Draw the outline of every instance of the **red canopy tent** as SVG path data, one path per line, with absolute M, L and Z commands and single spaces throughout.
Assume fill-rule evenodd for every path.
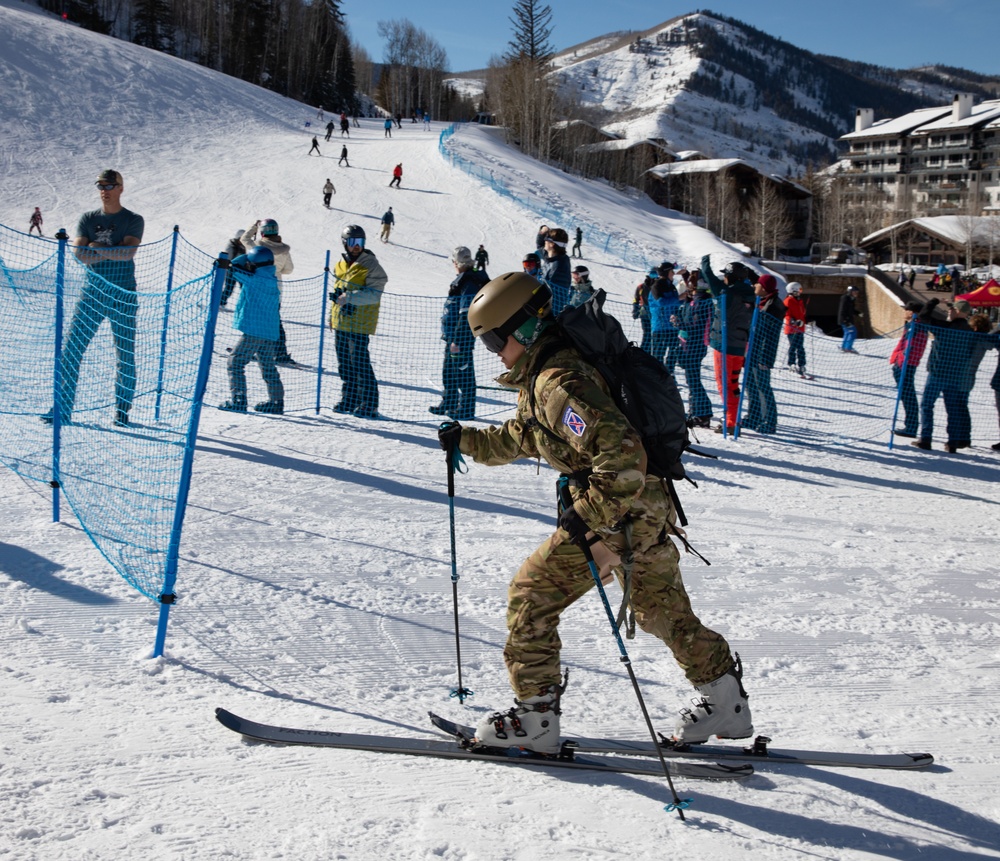
M 1000 283 L 995 279 L 990 279 L 989 281 L 972 292 L 956 296 L 956 299 L 968 301 L 973 308 L 994 307 L 1000 307 Z

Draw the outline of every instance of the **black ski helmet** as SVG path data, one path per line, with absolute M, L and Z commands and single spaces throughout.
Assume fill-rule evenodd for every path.
M 351 245 L 356 243 L 360 239 L 363 248 L 366 238 L 365 230 L 361 226 L 354 224 L 349 224 L 343 230 L 341 234 L 342 243 L 345 251 L 349 251 Z M 350 240 L 354 240 L 353 244 Z

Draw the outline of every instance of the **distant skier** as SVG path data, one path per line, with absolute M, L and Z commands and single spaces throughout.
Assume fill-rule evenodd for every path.
M 431 118 L 429 112 L 424 114 L 423 121 L 423 128 L 429 131 L 431 128 Z
M 384 137 L 391 138 L 392 136 L 392 131 L 393 123 L 391 118 L 387 117 L 384 122 Z
M 345 144 L 342 148 L 339 161 L 338 162 L 338 166 L 343 163 L 348 167 L 350 167 L 348 159 L 348 150 Z
M 342 136 L 346 134 L 349 138 L 350 134 L 350 123 L 346 115 L 346 113 L 342 113 L 340 119 L 340 127 Z
M 43 235 L 42 230 L 43 221 L 42 214 L 39 207 L 35 207 L 34 211 L 30 217 L 29 224 L 29 235 L 31 235 L 32 231 L 37 229 L 39 237 Z
M 402 168 L 402 163 L 398 163 L 393 170 L 393 179 L 389 182 L 389 187 L 395 186 L 400 189 L 401 178 L 403 173 Z
M 488 253 L 482 244 L 480 244 L 475 255 L 475 263 L 477 271 L 485 271 L 489 261 L 489 257 Z
M 582 242 L 582 230 L 578 225 L 575 230 L 575 236 L 572 248 L 571 256 L 576 257 L 580 257 L 582 260 L 582 252 L 581 248 Z
M 318 143 L 318 139 L 314 136 L 312 139 L 312 145 L 308 155 L 312 155 L 314 150 L 319 157 L 321 154 Z
M 333 131 L 335 127 L 332 120 L 326 124 L 326 133 L 325 140 L 330 142 Z
M 381 241 L 387 243 L 395 220 L 391 205 L 383 215 L 381 221 Z
M 325 208 L 330 208 L 331 196 L 337 192 L 331 180 L 328 177 L 323 188 L 324 204 Z

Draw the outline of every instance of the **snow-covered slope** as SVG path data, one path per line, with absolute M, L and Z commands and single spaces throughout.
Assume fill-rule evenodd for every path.
M 993 453 L 978 448 L 955 458 L 783 437 L 702 442 L 722 459 L 690 464 L 698 486 L 682 488 L 692 542 L 713 564 L 684 559 L 685 580 L 701 618 L 726 633 L 743 657 L 758 730 L 789 746 L 868 750 L 933 750 L 939 766 L 914 774 L 767 769 L 742 785 L 680 784 L 694 801 L 685 824 L 661 809 L 670 797 L 660 780 L 553 774 L 490 765 L 247 745 L 213 721 L 218 704 L 257 719 L 346 731 L 426 736 L 428 708 L 473 720 L 511 700 L 502 664 L 506 583 L 524 556 L 552 530 L 553 473 L 530 462 L 494 469 L 473 465 L 455 481 L 463 681 L 477 693 L 464 708 L 448 696 L 456 676 L 446 470 L 434 423 L 369 422 L 343 416 L 235 416 L 208 409 L 203 416 L 165 659 L 150 661 L 156 610 L 117 579 L 74 521 L 51 525 L 48 490 L 0 470 L 0 857 L 31 861 L 94 859 L 230 859 L 515 861 L 678 857 L 773 861 L 818 857 L 843 860 L 1000 857 L 996 702 L 1000 701 L 1000 630 L 996 585 L 998 470 Z M 337 168 L 340 140 L 310 159 L 307 108 L 201 69 L 68 27 L 8 0 L 0 0 L 1 222 L 25 227 L 32 205 L 42 205 L 48 233 L 95 204 L 94 176 L 109 165 L 126 174 L 126 202 L 145 215 L 151 239 L 179 224 L 193 242 L 214 251 L 235 227 L 267 214 L 278 218 L 303 274 L 316 273 L 346 220 L 372 226 L 389 202 L 400 216 L 396 243 L 378 248 L 394 290 L 441 296 L 454 273 L 446 257 L 452 245 L 487 243 L 498 272 L 518 263 L 537 226 L 535 217 L 444 162 L 437 153 L 437 134 L 406 126 L 389 141 L 374 122 L 351 133 L 351 169 Z M 704 251 L 728 251 L 692 226 L 634 201 L 540 168 L 471 129 L 454 141 L 524 192 L 635 235 L 636 242 L 690 262 Z M 560 625 L 570 679 L 563 726 L 570 732 L 641 735 L 644 727 L 598 599 L 588 594 Z M 692 692 L 663 646 L 640 634 L 628 647 L 655 723 L 666 730 Z M 849 411 L 852 391 L 819 379 L 790 389 L 802 414 Z M 623 295 L 634 279 L 613 255 L 586 249 L 598 280 Z M 332 212 L 321 208 L 320 188 L 329 174 L 338 188 Z M 404 189 L 386 189 L 395 162 L 404 161 Z

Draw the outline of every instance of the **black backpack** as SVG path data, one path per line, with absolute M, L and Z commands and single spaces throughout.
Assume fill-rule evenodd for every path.
M 579 306 L 565 308 L 557 318 L 558 336 L 542 353 L 535 365 L 538 370 L 557 352 L 567 346 L 574 348 L 584 360 L 593 365 L 604 379 L 616 404 L 639 435 L 647 455 L 647 472 L 665 479 L 672 481 L 686 477 L 681 457 L 690 444 L 684 404 L 674 378 L 661 363 L 628 340 L 619 322 L 602 309 L 607 295 L 603 289 L 599 289 Z M 534 391 L 537 372 L 529 387 L 530 410 L 534 415 Z

